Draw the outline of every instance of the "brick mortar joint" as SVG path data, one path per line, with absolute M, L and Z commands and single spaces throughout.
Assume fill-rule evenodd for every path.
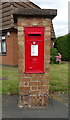
M 26 87 L 41 87 L 46 86 L 44 87 L 49 87 L 49 85 L 30 85 Z M 25 82 L 20 81 L 20 85 L 22 82 L 22 84 L 27 82 L 30 83 L 27 81 L 23 81 Z
M 21 95 L 18 97 L 28 97 L 37 96 L 41 97 L 42 96 L 48 96 L 50 94 L 44 93 L 40 93 L 38 94 L 34 94 L 30 95 L 32 94 L 27 94 Z
M 31 86 L 33 87 L 36 86 L 35 87 L 40 85 L 33 85 L 34 84 L 30 85 L 31 88 Z

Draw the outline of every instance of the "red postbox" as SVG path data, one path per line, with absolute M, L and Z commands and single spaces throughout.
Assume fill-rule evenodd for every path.
M 25 33 L 25 73 L 44 73 L 44 27 L 25 27 L 24 31 Z

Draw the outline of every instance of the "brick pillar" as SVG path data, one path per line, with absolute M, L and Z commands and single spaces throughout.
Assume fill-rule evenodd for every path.
M 19 75 L 19 99 L 18 103 L 19 107 L 34 107 L 47 106 L 48 101 L 49 87 L 49 76 L 50 64 L 49 66 L 50 58 L 50 40 L 51 32 L 50 34 L 51 28 L 51 19 L 45 18 L 18 18 L 18 59 Z M 44 71 L 46 71 L 42 74 L 38 73 L 32 74 L 26 74 L 25 71 L 25 51 L 24 34 L 24 29 L 25 25 L 26 27 L 39 26 L 43 26 L 45 28 L 44 33 Z

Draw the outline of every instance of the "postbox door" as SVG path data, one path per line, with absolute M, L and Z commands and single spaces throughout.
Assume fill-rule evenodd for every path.
M 25 27 L 25 73 L 44 73 L 44 27 Z

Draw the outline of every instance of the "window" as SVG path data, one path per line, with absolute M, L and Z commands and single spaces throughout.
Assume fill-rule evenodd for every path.
M 4 54 L 2 55 L 6 54 L 6 38 L 7 37 L 4 36 L 0 37 L 0 54 Z

